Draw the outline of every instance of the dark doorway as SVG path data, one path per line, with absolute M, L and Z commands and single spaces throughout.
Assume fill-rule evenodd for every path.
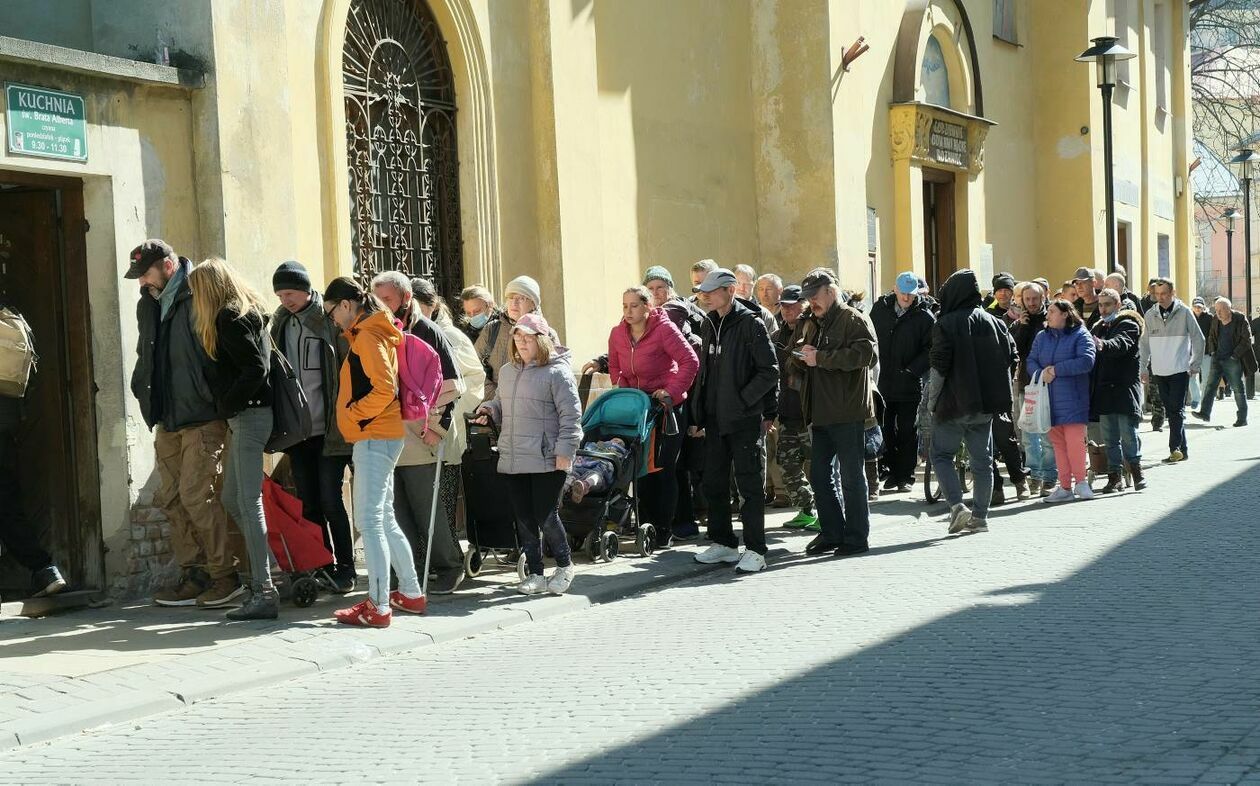
M 24 418 L 18 434 L 19 472 L 25 517 L 73 587 L 99 587 L 103 580 L 103 565 L 89 302 L 84 235 L 82 187 L 80 181 L 0 172 L 0 298 L 19 310 L 31 326 L 39 361 L 24 398 Z M 25 594 L 30 575 L 9 557 L 0 556 L 0 590 L 6 598 Z
M 926 271 L 926 277 L 930 290 L 935 294 L 941 285 L 957 268 L 955 213 L 955 178 L 953 173 L 925 167 L 922 171 L 923 184 L 924 232 Z

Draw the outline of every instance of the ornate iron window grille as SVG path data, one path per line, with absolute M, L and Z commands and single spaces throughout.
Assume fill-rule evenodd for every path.
M 352 0 L 343 51 L 343 75 L 351 213 L 353 271 L 364 283 L 380 272 L 394 270 L 431 279 L 439 293 L 447 297 L 457 296 L 463 284 L 454 85 L 448 54 L 435 19 L 423 0 Z

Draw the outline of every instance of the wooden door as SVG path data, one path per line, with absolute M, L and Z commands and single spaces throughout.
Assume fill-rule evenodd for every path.
M 935 294 L 944 282 L 957 268 L 954 185 L 954 178 L 952 173 L 926 168 L 923 172 L 924 230 L 926 276 L 930 290 Z
M 22 462 L 19 471 L 26 519 L 74 585 L 99 582 L 99 487 L 80 488 L 83 479 L 97 477 L 88 316 L 86 308 L 86 281 L 80 278 L 73 284 L 83 291 L 67 299 L 68 280 L 63 262 L 66 248 L 59 224 L 59 192 L 48 189 L 15 188 L 0 192 L 0 298 L 18 308 L 31 326 L 39 361 L 24 401 L 24 421 L 18 437 Z M 25 586 L 27 577 L 6 561 L 0 568 L 0 586 Z M 84 498 L 95 499 L 95 507 L 82 504 Z M 77 303 L 76 313 L 69 313 L 70 302 Z

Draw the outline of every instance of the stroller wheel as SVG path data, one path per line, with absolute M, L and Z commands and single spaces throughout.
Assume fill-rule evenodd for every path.
M 517 574 L 520 581 L 525 581 L 528 576 L 527 571 L 527 562 L 525 554 L 521 553 L 517 562 Z
M 602 536 L 602 556 L 605 561 L 610 562 L 614 560 L 618 555 L 619 551 L 619 539 L 616 533 L 611 531 L 605 531 Z
M 600 536 L 598 531 L 593 529 L 586 538 L 583 547 L 592 562 L 598 561 L 602 555 Z
M 465 553 L 464 564 L 465 573 L 468 577 L 474 578 L 480 574 L 483 566 L 483 556 L 479 549 L 471 548 Z
M 319 587 L 318 583 L 315 579 L 308 577 L 302 577 L 293 582 L 291 590 L 291 595 L 294 605 L 300 608 L 306 608 L 312 606 L 317 599 L 319 594 Z
M 636 543 L 638 550 L 640 556 L 645 557 L 649 556 L 654 552 L 656 532 L 654 526 L 650 524 L 646 524 L 638 528 L 636 539 Z

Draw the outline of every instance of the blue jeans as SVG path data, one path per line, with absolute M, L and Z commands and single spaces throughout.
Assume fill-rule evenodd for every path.
M 1026 462 L 1030 477 L 1045 484 L 1052 485 L 1057 484 L 1057 467 L 1052 445 L 1047 434 L 1041 434 L 1026 432 L 1021 432 L 1021 439 L 1025 454 Z
M 812 449 L 809 472 L 809 479 L 815 495 L 815 506 L 824 540 L 837 546 L 864 547 L 868 545 L 869 526 L 868 490 L 865 472 L 865 428 L 862 422 L 811 427 Z M 838 467 L 840 493 L 838 494 L 834 471 L 833 460 Z
M 1168 421 L 1169 444 L 1170 452 L 1180 450 L 1184 456 L 1188 456 L 1188 449 L 1184 424 L 1185 420 L 1185 402 L 1189 384 L 1189 374 L 1185 372 L 1165 376 L 1151 376 L 1152 381 L 1156 384 Z M 1215 392 L 1204 391 L 1204 399 L 1214 398 Z
M 389 602 L 390 566 L 398 578 L 398 588 L 403 594 L 414 597 L 422 593 L 414 562 L 411 546 L 398 524 L 394 512 L 394 469 L 404 445 L 403 439 L 370 439 L 353 443 L 353 502 L 355 523 L 362 537 L 368 573 L 368 596 L 379 609 L 388 609 Z
M 270 568 L 271 557 L 269 549 L 262 497 L 264 449 L 273 429 L 273 412 L 270 406 L 247 408 L 228 421 L 231 436 L 227 443 L 223 465 L 224 478 L 221 503 L 242 534 L 250 564 L 251 587 L 256 590 L 273 590 Z
M 973 486 L 973 515 L 979 519 L 986 519 L 993 489 L 992 454 L 993 450 L 992 431 L 992 414 L 966 415 L 936 423 L 932 430 L 930 451 L 933 467 L 947 502 L 951 507 L 963 502 L 963 488 L 954 464 L 959 445 L 965 442 L 969 455 Z
M 1119 472 L 1124 462 L 1136 464 L 1141 462 L 1141 442 L 1138 432 L 1140 418 L 1130 414 L 1102 414 L 1100 418 L 1100 425 L 1107 452 L 1109 465 L 1112 472 Z
M 1237 409 L 1237 420 L 1246 421 L 1248 413 L 1248 407 L 1243 379 L 1242 364 L 1236 357 L 1222 358 L 1212 358 L 1210 368 L 1207 375 L 1204 394 L 1200 412 L 1210 420 L 1216 396 L 1215 394 L 1221 378 L 1225 378 L 1233 393 Z

